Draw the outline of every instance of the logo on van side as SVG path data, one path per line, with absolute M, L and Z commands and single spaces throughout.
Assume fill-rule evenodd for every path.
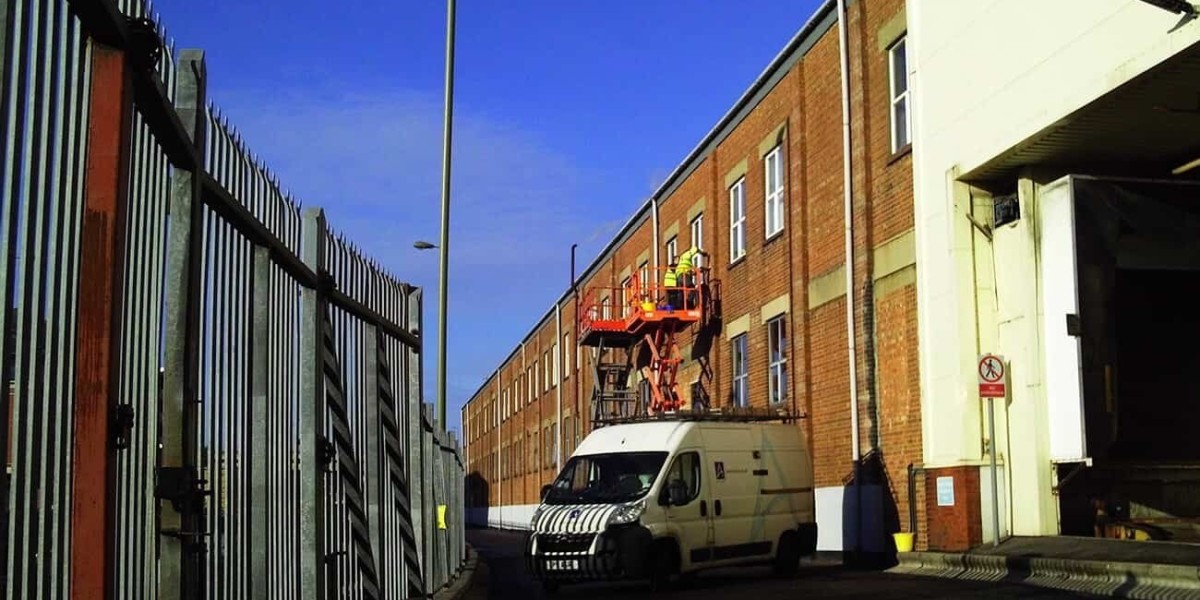
M 568 514 L 568 518 L 572 520 L 577 519 L 580 515 L 582 510 L 578 509 L 574 509 Z
M 722 461 L 718 461 L 714 463 L 715 467 L 715 473 L 717 479 L 725 479 L 725 469 L 724 465 Z

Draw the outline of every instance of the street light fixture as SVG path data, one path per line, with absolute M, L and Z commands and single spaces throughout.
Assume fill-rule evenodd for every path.
M 413 247 L 419 250 L 426 250 L 430 249 L 437 248 L 437 246 L 427 241 L 420 240 L 413 243 Z

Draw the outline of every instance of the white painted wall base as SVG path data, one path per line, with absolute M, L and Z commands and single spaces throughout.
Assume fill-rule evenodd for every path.
M 511 506 L 476 508 L 467 509 L 467 520 L 470 525 L 501 529 L 529 530 L 532 517 L 538 505 L 509 505 Z
M 863 485 L 860 493 L 856 488 L 838 486 L 815 489 L 816 516 L 818 525 L 817 551 L 836 551 L 853 550 L 857 544 L 863 552 L 882 552 L 888 549 L 886 541 L 891 532 L 885 530 L 883 489 L 875 485 Z

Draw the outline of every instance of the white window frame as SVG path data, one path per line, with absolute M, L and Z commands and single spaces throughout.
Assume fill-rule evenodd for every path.
M 887 50 L 889 81 L 889 111 L 890 133 L 890 149 L 893 154 L 911 144 L 911 122 L 910 83 L 907 70 L 908 60 L 906 38 L 906 34 L 900 36 Z M 905 71 L 902 78 L 897 77 L 896 69 L 899 52 L 903 52 Z M 905 88 L 901 91 L 896 90 L 896 84 L 898 79 L 902 80 Z M 898 109 L 903 109 L 904 114 L 903 123 L 897 116 Z M 903 143 L 899 142 L 903 132 Z
M 601 300 L 601 320 L 611 320 L 611 305 L 609 296 L 604 296 Z
M 785 220 L 784 202 L 786 185 L 783 155 L 783 149 L 781 145 L 776 145 L 764 158 L 764 182 L 765 238 L 769 239 L 783 231 Z M 777 187 L 772 189 L 773 182 Z
M 692 219 L 689 225 L 691 233 L 691 246 L 703 250 L 703 227 L 704 221 L 702 212 Z M 703 257 L 698 255 L 693 258 L 693 267 L 698 268 L 703 267 L 702 263 Z
M 771 404 L 785 403 L 788 399 L 788 384 L 786 367 L 787 359 L 787 344 L 786 315 L 780 315 L 767 321 L 768 359 L 768 399 Z
M 526 371 L 526 387 L 528 394 L 528 403 L 531 404 L 535 398 L 536 377 L 533 370 L 536 366 L 536 360 L 535 365 L 527 368 Z
M 731 339 L 731 355 L 732 367 L 731 371 L 733 375 L 731 392 L 733 396 L 732 401 L 734 407 L 745 407 L 749 405 L 748 370 L 749 372 L 748 345 L 748 334 L 743 333 Z M 739 365 L 739 352 L 741 360 Z
M 730 225 L 730 257 L 729 262 L 732 264 L 745 257 L 747 252 L 746 245 L 745 177 L 741 177 L 729 187 Z
M 640 286 L 645 289 L 654 283 L 650 278 L 649 262 L 645 261 L 639 267 Z M 633 299 L 637 301 L 641 299 Z
M 554 377 L 555 373 L 554 367 L 551 363 L 551 353 L 549 350 L 544 353 L 543 360 L 543 371 L 544 389 L 548 391 L 553 388 L 555 381 Z
M 678 243 L 677 236 L 673 236 L 666 242 L 666 250 L 667 266 L 674 262 L 675 262 L 678 257 Z

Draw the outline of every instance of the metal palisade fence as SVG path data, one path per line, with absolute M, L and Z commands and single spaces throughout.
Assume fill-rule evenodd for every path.
M 0 259 L 0 364 L 7 390 L 0 405 L 0 441 L 6 468 L 0 488 L 0 594 L 4 599 L 115 598 L 428 598 L 460 574 L 465 558 L 461 448 L 422 400 L 421 290 L 398 280 L 327 227 L 321 209 L 299 207 L 206 98 L 204 54 L 190 49 L 176 53 L 143 0 L 3 0 L 0 8 Z

